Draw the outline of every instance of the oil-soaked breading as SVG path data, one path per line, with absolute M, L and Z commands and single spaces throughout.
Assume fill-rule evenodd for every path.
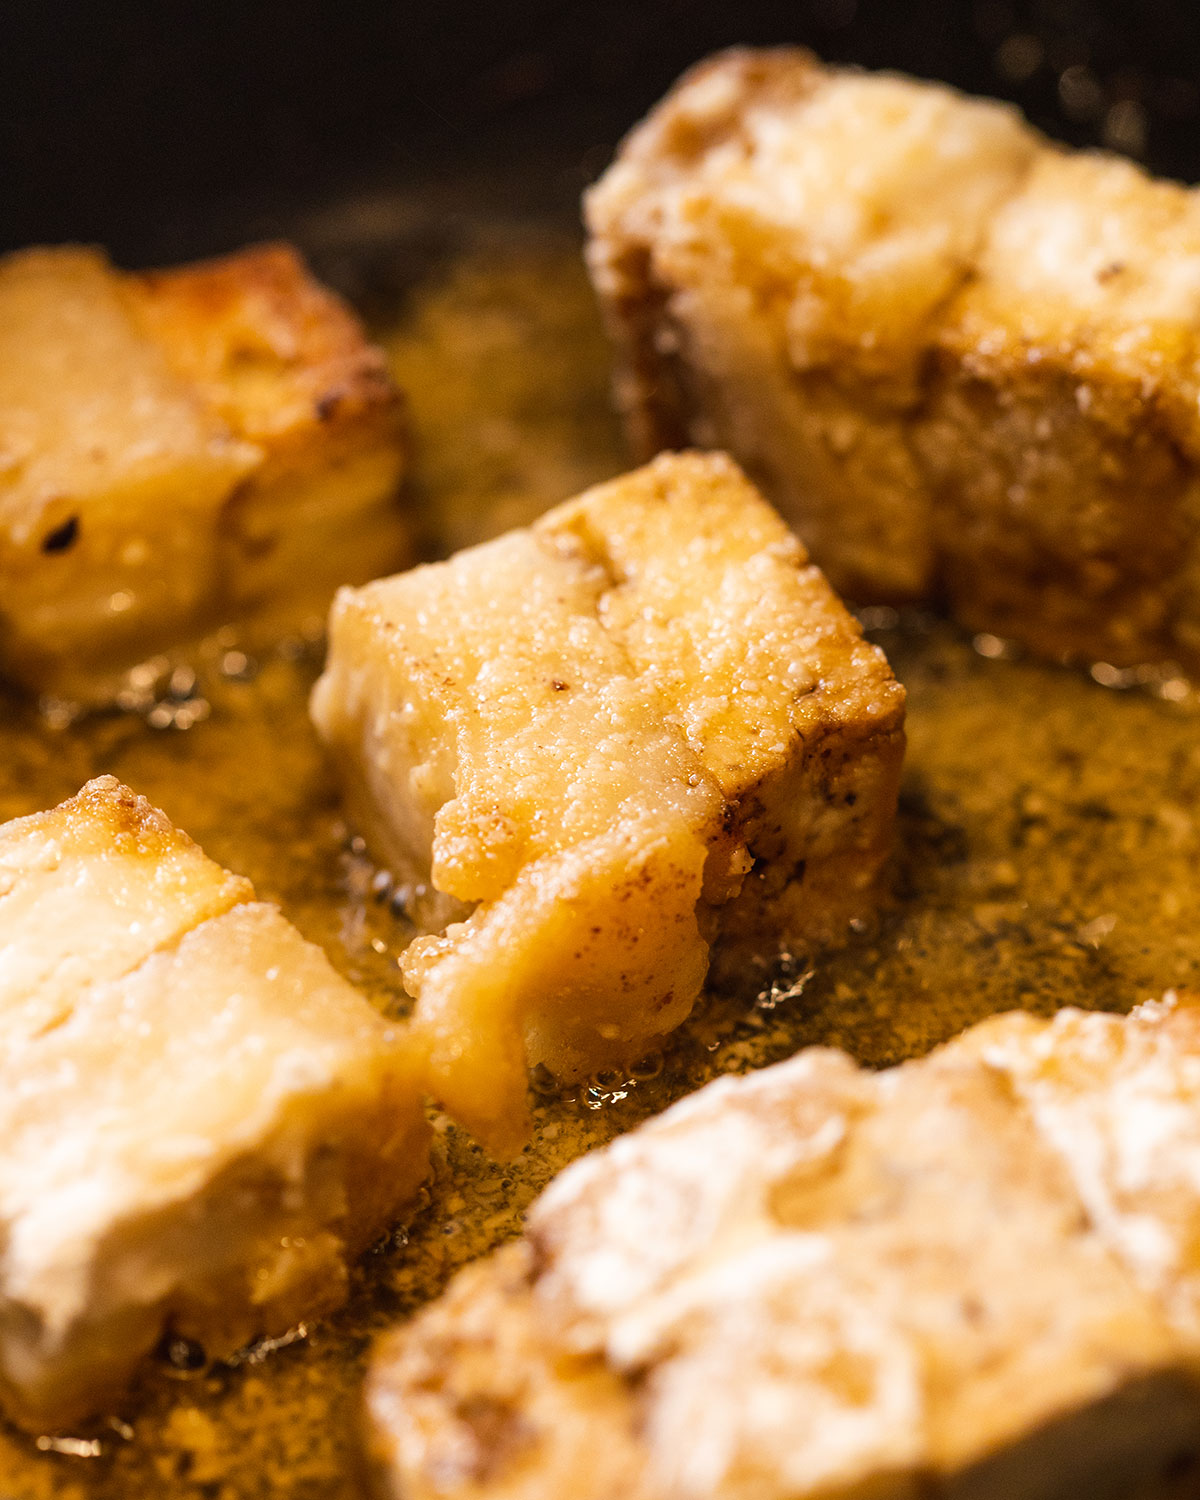
M 835 586 L 860 601 L 944 598 L 967 625 L 1025 641 L 1041 653 L 1126 664 L 1165 657 L 1200 663 L 1200 340 L 1200 197 L 1113 157 L 1062 151 L 1024 125 L 1013 109 L 898 77 L 825 69 L 804 51 L 728 53 L 696 68 L 627 140 L 615 164 L 589 195 L 590 265 L 619 353 L 618 395 L 643 452 L 690 441 L 729 448 L 798 529 Z
M 832 940 L 869 906 L 890 833 L 902 747 L 903 692 L 786 528 L 725 456 L 672 455 L 557 508 L 537 523 L 440 564 L 339 594 L 332 616 L 329 665 L 313 696 L 313 719 L 341 763 L 358 823 L 395 876 L 441 892 L 444 935 L 418 938 L 404 957 L 405 982 L 417 998 L 416 1025 L 431 1043 L 434 1089 L 444 1104 L 498 1151 L 510 1150 L 523 1138 L 526 1064 L 544 1064 L 562 1078 L 637 1056 L 690 1012 L 719 932 L 726 955 Z
M 398 395 L 351 313 L 315 282 L 290 248 L 269 246 L 159 274 L 119 275 L 95 250 L 31 250 L 0 260 L 0 672 L 38 690 L 93 701 L 112 695 L 125 668 L 232 620 L 263 642 L 321 616 L 337 584 L 359 582 L 407 560 L 406 524 L 394 498 L 402 461 Z
M 248 882 L 226 874 L 143 800 L 106 776 L 57 809 L 0 827 L 0 1406 L 25 1427 L 54 1428 L 107 1408 L 165 1331 L 197 1341 L 214 1357 L 328 1309 L 344 1298 L 348 1262 L 388 1226 L 427 1170 L 419 1056 L 273 907 L 255 902 Z
M 370 1446 L 383 1493 L 411 1500 L 600 1500 L 617 1492 L 645 1500 L 844 1500 L 932 1495 L 974 1500 L 1043 1500 L 1192 1493 L 1200 1434 L 1200 1334 L 1194 1314 L 1194 1247 L 1200 1226 L 1200 1010 L 1168 1002 L 1143 1006 L 1128 1019 L 1068 1010 L 1051 1023 L 1020 1014 L 985 1023 L 926 1059 L 872 1076 L 835 1051 L 815 1049 L 744 1079 L 723 1079 L 563 1173 L 530 1211 L 525 1239 L 462 1273 L 443 1298 L 378 1349 L 367 1389 Z

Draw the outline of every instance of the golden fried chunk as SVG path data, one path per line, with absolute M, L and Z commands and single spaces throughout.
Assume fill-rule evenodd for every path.
M 615 164 L 588 196 L 591 270 L 619 351 L 618 394 L 642 451 L 691 440 L 728 447 L 798 529 L 835 586 L 861 600 L 944 598 L 969 626 L 1019 638 L 1045 654 L 1124 663 L 1167 657 L 1200 662 L 1200 525 L 1196 521 L 1200 199 L 1114 158 L 1060 151 L 1027 127 L 1011 109 L 906 79 L 821 68 L 806 52 L 727 53 L 693 70 L 625 143 Z
M 378 1349 L 366 1390 L 371 1450 L 384 1493 L 412 1500 L 591 1500 L 622 1492 L 643 1500 L 853 1500 L 934 1494 L 984 1500 L 1167 1495 L 1200 1444 L 1197 1330 L 1173 1306 L 1173 1288 L 1194 1271 L 1180 1259 L 1157 1281 L 1143 1274 L 1146 1248 L 1200 1221 L 1200 1188 L 1187 1167 L 1200 1143 L 1200 1017 L 1156 1004 L 1126 1020 L 1069 1013 L 1053 1024 L 1018 1016 L 987 1024 L 925 1060 L 872 1076 L 839 1053 L 816 1048 L 748 1078 L 722 1080 L 564 1172 L 532 1208 L 524 1241 L 462 1274 L 443 1298 Z M 1098 1208 L 1105 1191 L 1124 1198 L 1127 1225 Z
M 214 1357 L 328 1309 L 344 1298 L 348 1263 L 392 1222 L 427 1170 L 427 1147 L 417 1054 L 272 907 L 254 902 L 249 884 L 220 870 L 148 804 L 109 777 L 93 782 L 62 807 L 0 828 L 0 1403 L 12 1418 L 32 1428 L 60 1427 L 109 1406 L 165 1331 L 198 1341 Z
M 536 524 L 436 565 L 339 595 L 332 614 L 329 664 L 313 695 L 313 719 L 342 766 L 354 812 L 378 855 L 401 880 L 433 886 L 445 934 L 418 938 L 403 960 L 419 1030 L 431 1040 L 435 1092 L 496 1150 L 512 1149 L 524 1132 L 525 1065 L 542 1063 L 564 1078 L 636 1056 L 688 1015 L 705 976 L 711 946 L 795 946 L 833 939 L 871 903 L 873 882 L 888 847 L 902 747 L 903 693 L 792 536 L 726 457 L 674 454 L 559 507 Z
M 127 667 L 232 620 L 248 621 L 252 639 L 267 639 L 321 615 L 333 590 L 407 560 L 406 527 L 394 497 L 402 461 L 397 394 L 350 312 L 314 281 L 291 249 L 265 246 L 202 265 L 146 275 L 119 275 L 97 252 L 81 249 L 31 250 L 0 261 L 0 671 L 36 689 L 87 700 L 110 697 Z

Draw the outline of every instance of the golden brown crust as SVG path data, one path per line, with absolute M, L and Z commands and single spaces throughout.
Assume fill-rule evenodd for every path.
M 256 650 L 321 618 L 336 585 L 358 582 L 409 561 L 409 532 L 396 493 L 405 458 L 402 403 L 383 360 L 348 307 L 314 280 L 295 250 L 272 244 L 175 270 L 121 276 L 95 251 L 29 251 L 0 262 L 0 328 L 8 382 L 0 387 L 0 669 L 42 691 L 100 701 L 118 691 L 123 670 L 170 647 L 193 648 L 198 638 L 217 626 L 240 620 L 245 645 Z
M 65 854 L 96 854 L 112 850 L 135 859 L 160 860 L 169 854 L 212 866 L 194 841 L 145 798 L 109 775 L 99 776 L 84 785 L 78 793 L 48 813 L 32 815 Z M 237 891 L 239 900 L 253 899 L 253 889 L 248 880 L 227 874 L 230 891 Z M 26 820 L 6 828 L 7 834 L 22 826 Z
M 1197 406 L 1200 204 L 1193 192 L 1151 179 L 1127 162 L 1054 148 L 1007 109 L 909 80 L 818 67 L 806 52 L 725 53 L 689 73 L 634 133 L 588 199 L 589 263 L 618 351 L 617 394 L 640 452 L 691 440 L 728 447 L 802 533 L 837 588 L 860 600 L 944 599 L 968 626 L 1025 641 L 1044 655 L 1128 663 L 1167 657 L 1200 664 L 1200 487 Z
M 401 399 L 388 374 L 382 351 L 368 343 L 358 318 L 331 292 L 316 282 L 295 250 L 285 243 L 256 246 L 214 260 L 128 277 L 128 286 L 139 314 L 178 374 L 195 387 L 237 434 L 270 450 L 337 432 L 344 424 L 372 419 L 382 432 L 399 430 Z
M 681 724 L 726 798 L 728 836 L 744 843 L 753 864 L 739 892 L 717 915 L 716 962 L 723 977 L 743 972 L 750 954 L 836 942 L 874 907 L 877 876 L 890 849 L 904 746 L 904 692 L 881 653 L 867 642 L 827 581 L 727 454 L 671 453 L 556 510 L 537 524 L 549 534 L 577 536 L 609 580 L 601 613 L 636 661 L 653 670 L 668 699 L 667 714 Z M 738 564 L 748 562 L 757 549 L 787 563 L 777 574 L 756 567 L 750 588 L 738 594 L 729 586 Z M 705 573 L 705 544 L 727 563 Z M 780 674 L 792 673 L 791 692 L 780 692 Z
M 428 1169 L 422 1050 L 384 1020 L 273 907 L 254 902 L 251 883 L 223 871 L 150 804 L 110 777 L 101 777 L 60 807 L 0 827 L 0 1313 L 0 1404 L 14 1420 L 38 1432 L 67 1425 L 107 1409 L 166 1330 L 198 1342 L 215 1359 L 262 1335 L 275 1336 L 345 1300 L 351 1261 L 389 1226 Z
M 250 882 L 221 868 L 155 808 L 110 776 L 96 778 L 59 807 L 10 822 L 0 830 L 0 921 L 5 931 L 0 968 L 0 1031 L 11 1041 L 61 1023 L 72 1011 L 81 985 L 120 979 L 157 950 L 176 941 L 191 928 L 255 896 Z
M 1020 1014 L 993 1019 L 924 1060 L 873 1076 L 839 1053 L 815 1049 L 743 1079 L 723 1079 L 563 1173 L 530 1210 L 525 1239 L 459 1276 L 443 1297 L 379 1346 L 367 1383 L 368 1433 L 382 1495 L 410 1500 L 595 1500 L 628 1489 L 642 1500 L 900 1500 L 927 1493 L 1047 1500 L 1172 1494 L 1200 1440 L 1192 1255 L 1200 1198 L 1185 1166 L 1196 1146 L 1197 1018 L 1175 1001 L 1143 1007 L 1128 1019 L 1066 1011 L 1054 1024 Z
M 401 960 L 419 1031 L 431 1041 L 433 1090 L 445 1108 L 499 1154 L 524 1141 L 526 1067 L 542 1064 L 564 1081 L 634 1061 L 685 1020 L 700 993 L 715 941 L 733 975 L 747 954 L 835 941 L 871 909 L 890 841 L 903 743 L 904 690 L 779 518 L 725 454 L 671 453 L 557 507 L 533 525 L 437 564 L 340 594 L 331 617 L 329 662 L 311 700 L 316 727 L 346 771 L 367 837 L 398 879 L 428 885 L 455 905 L 443 935 L 419 935 Z

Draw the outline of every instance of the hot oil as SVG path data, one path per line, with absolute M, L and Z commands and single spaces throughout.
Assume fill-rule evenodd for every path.
M 720 1073 L 766 1064 L 812 1042 L 842 1046 L 871 1066 L 915 1056 L 989 1013 L 1018 1005 L 1046 1013 L 1066 1003 L 1120 1010 L 1174 986 L 1200 985 L 1200 923 L 1193 874 L 1200 856 L 1200 739 L 1193 697 L 1175 682 L 1116 691 L 1079 673 L 1008 659 L 997 641 L 969 642 L 941 623 L 872 615 L 878 638 L 909 691 L 909 748 L 890 897 L 876 922 L 832 956 L 792 959 L 755 977 L 758 1002 L 713 996 L 666 1055 L 563 1093 L 536 1079 L 536 1139 L 516 1163 L 500 1167 L 439 1120 L 436 1175 L 408 1226 L 370 1256 L 351 1304 L 336 1319 L 211 1370 L 190 1357 L 153 1368 L 118 1418 L 52 1445 L 0 1430 L 0 1495 L 25 1497 L 338 1500 L 361 1493 L 355 1442 L 359 1383 L 372 1336 L 434 1295 L 457 1267 L 519 1231 L 522 1209 L 561 1166 Z M 318 653 L 298 647 L 253 663 L 227 651 L 193 683 L 177 681 L 133 712 L 70 722 L 0 698 L 0 819 L 55 804 L 96 773 L 112 771 L 163 808 L 220 862 L 247 875 L 383 1009 L 401 1015 L 406 1005 L 395 959 L 412 932 L 353 841 L 305 712 Z M 419 454 L 414 486 L 431 552 L 495 533 L 626 465 L 604 398 L 604 346 L 573 241 L 528 230 L 468 240 L 406 291 L 402 312 L 378 327 L 409 390 Z

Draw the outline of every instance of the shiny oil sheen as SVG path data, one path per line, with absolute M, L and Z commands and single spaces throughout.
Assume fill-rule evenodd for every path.
M 1180 678 L 1163 672 L 1140 684 L 1103 666 L 1068 670 L 1015 660 L 991 637 L 970 641 L 934 620 L 872 611 L 866 618 L 908 689 L 910 745 L 889 895 L 879 919 L 834 955 L 789 960 L 747 977 L 752 998 L 711 997 L 666 1056 L 564 1093 L 537 1079 L 536 1141 L 515 1164 L 501 1169 L 440 1121 L 437 1175 L 410 1224 L 369 1258 L 351 1303 L 337 1319 L 209 1369 L 194 1350 L 167 1352 L 117 1418 L 69 1437 L 32 1441 L 0 1426 L 0 1494 L 8 1500 L 136 1500 L 168 1494 L 180 1500 L 347 1500 L 362 1493 L 356 1442 L 359 1382 L 372 1335 L 434 1295 L 458 1266 L 519 1231 L 521 1210 L 560 1167 L 719 1073 L 765 1064 L 813 1042 L 841 1046 L 871 1066 L 916 1056 L 989 1013 L 1018 1006 L 1046 1014 L 1065 1004 L 1121 1010 L 1172 987 L 1200 984 L 1200 919 L 1195 872 L 1200 855 L 1200 701 Z M 73 721 L 63 705 L 34 706 L 0 695 L 0 821 L 56 803 L 98 772 L 112 772 L 151 799 L 221 863 L 247 876 L 389 1014 L 406 1009 L 396 958 L 412 932 L 341 819 L 337 789 L 306 720 L 306 695 L 319 667 L 319 645 L 294 642 L 266 661 L 246 661 L 232 635 L 214 644 L 198 674 L 163 675 L 129 711 Z M 607 401 L 607 354 L 573 239 L 552 225 L 507 223 L 464 234 L 422 268 L 375 326 L 410 397 L 418 454 L 413 485 L 430 556 L 497 533 L 628 465 Z

